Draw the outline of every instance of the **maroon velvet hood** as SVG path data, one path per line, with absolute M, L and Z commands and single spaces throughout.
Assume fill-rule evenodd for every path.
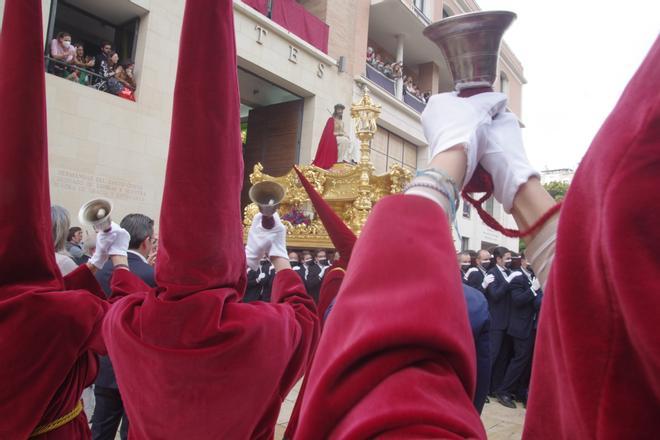
M 0 58 L 5 61 L 0 64 L 0 282 L 0 299 L 9 297 L 28 291 L 48 291 L 64 289 L 62 278 L 55 260 L 51 228 L 48 165 L 45 84 L 42 30 L 41 0 L 6 0 L 0 40 Z M 20 61 L 15 57 L 20 52 Z
M 235 41 L 231 2 L 187 1 L 180 42 L 180 51 L 174 98 L 172 128 L 160 220 L 160 239 L 156 280 L 163 299 L 177 299 L 202 290 L 217 288 L 233 288 L 242 293 L 245 276 L 245 258 L 242 236 L 240 197 L 243 175 L 243 166 Z

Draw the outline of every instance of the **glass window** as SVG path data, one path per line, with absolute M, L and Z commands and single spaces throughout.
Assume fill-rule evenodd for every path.
M 470 218 L 471 214 L 471 207 L 470 203 L 464 200 L 462 200 L 463 208 L 463 217 L 466 218 Z
M 484 209 L 492 216 L 494 215 L 494 197 L 491 196 L 485 203 Z
M 462 238 L 461 236 L 461 251 L 465 251 L 469 250 L 469 237 L 467 237 L 463 236 Z
M 508 96 L 509 94 L 509 81 L 507 76 L 504 72 L 500 72 L 500 92 Z

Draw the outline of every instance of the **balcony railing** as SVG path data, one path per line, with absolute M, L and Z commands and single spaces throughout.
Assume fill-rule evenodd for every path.
M 366 74 L 367 78 L 391 94 L 395 96 L 396 85 L 393 79 L 389 78 L 377 69 L 370 65 L 371 64 L 366 64 Z
M 324 22 L 312 14 L 294 0 L 244 0 L 242 1 L 318 49 L 327 54 L 328 50 L 329 26 Z
M 390 78 L 367 62 L 366 67 L 366 78 L 393 96 L 396 96 L 396 82 L 394 79 Z M 404 88 L 402 101 L 410 107 L 419 113 L 422 113 L 426 104 L 418 98 L 408 93 Z
M 404 102 L 411 107 L 420 113 L 424 111 L 425 107 L 426 104 L 421 100 L 415 96 L 412 95 L 406 92 L 404 88 L 403 94 Z
M 112 94 L 134 101 L 134 93 L 122 93 L 119 88 L 127 89 L 124 85 L 116 81 L 120 85 L 116 86 L 113 82 L 109 80 L 113 77 L 107 78 L 91 70 L 69 64 L 60 60 L 45 56 L 45 64 L 47 72 L 55 75 L 94 89 Z

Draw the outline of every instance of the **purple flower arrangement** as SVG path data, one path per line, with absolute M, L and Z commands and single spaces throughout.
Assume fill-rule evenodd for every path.
M 294 208 L 288 213 L 283 216 L 282 219 L 287 221 L 295 226 L 302 224 L 308 226 L 311 222 L 309 217 L 305 216 L 303 212 L 299 210 Z

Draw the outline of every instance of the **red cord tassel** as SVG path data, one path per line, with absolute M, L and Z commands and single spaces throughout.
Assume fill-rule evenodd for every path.
M 473 177 L 468 184 L 462 191 L 462 197 L 472 205 L 477 211 L 480 217 L 486 225 L 507 237 L 514 238 L 518 238 L 531 235 L 543 226 L 561 207 L 561 202 L 556 204 L 549 210 L 527 230 L 521 231 L 504 227 L 486 211 L 482 207 L 483 203 L 489 199 L 493 193 L 493 186 L 492 177 L 479 165 Z M 474 192 L 486 192 L 483 196 L 477 200 L 469 195 Z

